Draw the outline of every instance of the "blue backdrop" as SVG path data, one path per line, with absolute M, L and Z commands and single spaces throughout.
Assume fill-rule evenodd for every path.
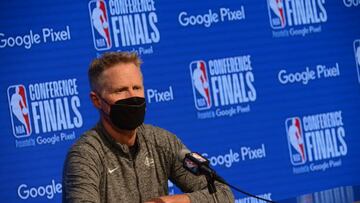
M 94 1 L 24 1 L 14 0 L 0 3 L 0 58 L 0 113 L 0 196 L 4 202 L 34 202 L 61 201 L 61 183 L 63 162 L 66 152 L 79 136 L 98 121 L 98 113 L 90 102 L 87 69 L 91 60 L 107 51 L 136 51 L 144 61 L 142 66 L 147 104 L 146 123 L 160 126 L 176 134 L 192 150 L 201 153 L 208 158 L 215 169 L 232 184 L 257 195 L 275 200 L 337 186 L 360 184 L 360 152 L 357 147 L 360 143 L 360 15 L 360 4 L 359 0 L 327 1 L 323 0 L 199 1 L 114 0 Z M 244 195 L 235 192 L 236 202 L 250 201 Z M 170 182 L 170 193 L 179 192 Z

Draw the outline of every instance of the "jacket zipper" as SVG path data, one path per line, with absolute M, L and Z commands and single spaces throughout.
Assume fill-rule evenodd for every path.
M 136 163 L 134 159 L 133 158 L 132 154 L 130 152 L 130 158 L 132 162 L 133 167 L 135 174 L 136 184 L 139 196 L 139 201 L 140 203 L 144 202 L 142 201 L 142 197 L 139 185 L 139 181 L 138 174 L 136 168 Z

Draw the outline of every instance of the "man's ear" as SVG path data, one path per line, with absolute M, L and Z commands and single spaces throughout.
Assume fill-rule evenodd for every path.
M 101 103 L 100 99 L 94 91 L 91 91 L 89 97 L 90 95 L 90 98 L 94 106 L 98 109 L 102 108 L 101 107 Z

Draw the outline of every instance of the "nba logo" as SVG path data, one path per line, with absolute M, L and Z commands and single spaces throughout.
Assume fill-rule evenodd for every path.
M 195 105 L 198 110 L 203 110 L 211 108 L 211 100 L 210 93 L 209 80 L 206 68 L 205 62 L 203 61 L 194 61 L 190 63 L 191 82 L 192 80 L 193 93 L 194 97 Z
M 268 13 L 271 27 L 274 29 L 280 29 L 285 27 L 286 25 L 285 15 L 284 8 L 283 0 L 267 0 L 268 6 Z
M 302 128 L 300 119 L 298 117 L 294 117 L 292 118 L 288 118 L 285 123 L 286 130 L 287 134 L 288 144 L 290 154 L 290 158 L 293 165 L 297 165 L 304 164 L 306 161 L 305 147 Z
M 111 48 L 112 46 L 110 34 L 109 20 L 106 5 L 104 1 L 102 0 L 91 0 L 88 5 L 92 30 L 94 46 L 95 46 L 96 50 L 100 51 L 103 50 L 107 50 Z
M 358 40 L 355 40 L 353 44 L 354 45 L 354 49 L 356 64 L 357 70 L 358 80 L 360 84 L 360 39 L 356 39 Z
M 29 110 L 26 93 L 25 88 L 23 85 L 15 85 L 8 87 L 7 91 L 9 107 L 11 117 L 13 133 L 16 138 L 18 138 L 27 137 L 31 135 L 31 125 L 30 121 Z

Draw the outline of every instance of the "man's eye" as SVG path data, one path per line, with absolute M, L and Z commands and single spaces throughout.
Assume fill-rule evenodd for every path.
M 125 89 L 118 89 L 114 92 L 120 93 L 125 91 Z

